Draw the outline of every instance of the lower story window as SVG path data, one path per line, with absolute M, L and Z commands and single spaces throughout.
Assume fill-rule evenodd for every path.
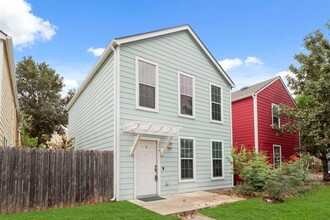
M 281 151 L 281 146 L 279 145 L 273 145 L 273 160 L 274 168 L 279 168 L 281 165 L 281 158 L 282 160 L 281 156 L 282 158 Z
M 212 177 L 214 178 L 218 178 L 223 177 L 223 142 L 221 141 L 213 141 L 211 142 L 212 160 Z
M 194 140 L 192 139 L 185 138 L 181 138 L 180 141 L 180 169 L 181 177 L 180 175 L 181 180 L 185 180 L 194 179 Z

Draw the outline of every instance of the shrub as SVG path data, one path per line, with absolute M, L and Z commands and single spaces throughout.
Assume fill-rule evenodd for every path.
M 284 195 L 294 195 L 305 191 L 316 185 L 316 181 L 312 179 L 307 180 L 308 170 L 309 167 L 308 162 L 310 156 L 306 155 L 300 155 L 292 157 L 291 160 L 282 163 L 281 167 L 275 169 L 269 163 L 266 156 L 253 152 L 249 152 L 244 146 L 240 152 L 235 147 L 232 151 L 234 168 L 236 174 L 238 174 L 243 181 L 243 183 L 237 187 L 238 192 L 251 195 L 255 192 L 263 192 L 267 194 L 271 200 L 282 201 Z

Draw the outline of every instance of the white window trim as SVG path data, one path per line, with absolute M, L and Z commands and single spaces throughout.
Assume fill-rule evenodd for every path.
M 272 103 L 271 107 L 272 109 L 271 108 L 272 114 L 272 124 L 274 124 L 273 117 L 274 116 L 273 111 L 273 107 L 281 108 L 279 106 L 279 105 Z M 276 117 L 278 117 L 279 125 L 279 129 L 281 126 L 281 121 L 279 116 Z
M 140 57 L 136 57 L 135 60 L 135 68 L 136 86 L 136 109 L 141 110 L 155 112 L 159 112 L 159 71 L 158 64 L 154 62 L 150 61 Z M 142 61 L 156 66 L 156 73 L 155 80 L 156 78 L 155 89 L 155 109 L 139 106 L 139 66 L 139 61 Z
M 210 105 L 210 122 L 214 123 L 223 124 L 223 87 L 219 85 L 212 83 L 210 83 L 209 88 Z M 220 88 L 221 90 L 221 101 L 220 106 L 221 104 L 221 121 L 215 120 L 212 119 L 212 85 Z
M 211 180 L 220 180 L 225 179 L 225 175 L 224 162 L 224 142 L 223 140 L 211 139 L 210 142 L 210 154 L 211 170 Z M 212 148 L 212 143 L 215 142 L 221 142 L 222 144 L 222 176 L 217 177 L 213 177 L 213 158 L 212 153 L 213 149 Z
M 282 165 L 282 150 L 281 145 L 278 145 L 274 144 L 273 147 L 273 166 L 275 169 L 275 147 L 279 147 L 280 149 L 280 168 Z
M 196 139 L 192 137 L 189 137 L 179 136 L 177 140 L 178 140 L 178 181 L 179 183 L 196 182 Z M 193 178 L 191 179 L 181 179 L 181 139 L 186 139 L 193 140 Z
M 196 116 L 195 107 L 196 100 L 195 95 L 195 77 L 193 76 L 180 71 L 178 71 L 178 116 L 181 117 L 189 118 L 191 119 L 195 119 Z M 190 115 L 181 114 L 181 99 L 180 82 L 180 76 L 181 74 L 188 77 L 192 78 L 193 82 L 193 93 L 192 100 L 193 98 L 193 103 L 192 107 L 193 115 L 190 116 Z

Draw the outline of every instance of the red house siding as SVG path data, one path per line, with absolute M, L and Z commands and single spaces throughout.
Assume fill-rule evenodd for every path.
M 279 79 L 273 83 L 259 93 L 257 95 L 258 122 L 258 133 L 259 151 L 266 152 L 269 157 L 271 162 L 273 163 L 273 145 L 281 145 L 282 160 L 286 160 L 295 153 L 294 147 L 295 148 L 299 146 L 299 134 L 284 134 L 280 137 L 276 136 L 276 132 L 271 128 L 272 120 L 272 103 L 279 105 L 280 103 L 285 104 L 293 108 L 296 108 L 294 103 L 287 92 L 280 79 Z
M 232 103 L 232 115 L 233 137 L 233 145 L 240 147 L 242 144 L 252 150 L 255 146 L 254 141 L 254 120 L 253 115 L 254 117 L 253 106 L 253 99 L 254 98 L 251 97 L 233 102 Z

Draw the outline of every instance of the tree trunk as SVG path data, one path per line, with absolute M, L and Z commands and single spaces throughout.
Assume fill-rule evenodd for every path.
M 328 165 L 329 159 L 323 158 L 322 158 L 323 174 L 323 181 L 326 182 L 330 182 L 330 176 L 328 170 Z

